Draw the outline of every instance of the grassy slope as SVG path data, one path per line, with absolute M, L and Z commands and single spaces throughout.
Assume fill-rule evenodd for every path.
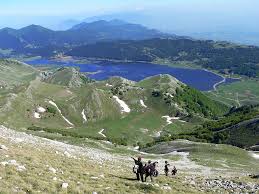
M 238 147 L 248 148 L 251 146 L 258 145 L 259 143 L 259 113 L 257 116 L 252 119 L 243 121 L 237 124 L 225 129 L 222 130 L 218 133 L 225 133 L 229 136 L 223 141 L 223 143 L 227 143 L 233 145 L 240 146 Z
M 62 85 L 72 87 L 79 87 L 85 84 L 88 80 L 88 79 L 83 76 L 76 68 L 69 68 L 64 67 L 60 68 L 54 69 L 53 73 L 49 76 L 46 77 L 44 81 L 48 83 L 53 84 Z
M 0 164 L 0 173 L 2 178 L 0 181 L 1 185 L 0 189 L 0 193 L 13 193 L 16 189 L 19 193 L 24 192 L 59 193 L 93 193 L 91 192 L 106 193 L 168 193 L 168 192 L 154 186 L 142 184 L 131 180 L 134 176 L 128 166 L 120 165 L 121 169 L 113 168 L 113 164 L 109 162 L 105 162 L 102 164 L 96 164 L 96 161 L 91 160 L 82 157 L 77 159 L 69 158 L 61 154 L 56 154 L 54 150 L 44 147 L 29 145 L 25 145 L 18 147 L 7 142 L 1 139 L 0 143 L 8 146 L 9 150 L 4 152 L 4 154 L 9 154 L 8 159 L 1 155 L 0 160 L 3 161 L 10 159 L 15 159 L 20 164 L 26 166 L 26 170 L 22 172 L 17 171 L 15 167 L 9 166 L 4 167 Z M 156 183 L 160 185 L 168 184 L 175 190 L 171 193 L 198 193 L 198 189 L 192 188 L 182 184 L 183 174 L 176 179 L 166 178 L 162 176 L 157 179 Z M 60 185 L 66 181 L 69 185 L 68 189 L 62 189 Z M 57 170 L 55 174 L 48 170 L 50 166 Z M 99 180 L 92 179 L 91 177 L 98 177 Z M 56 182 L 52 179 L 56 177 Z M 104 178 L 100 177 L 102 174 Z
M 226 168 L 225 170 L 230 172 L 241 171 L 243 170 L 252 173 L 256 173 L 255 169 L 259 169 L 259 164 L 257 159 L 251 157 L 251 155 L 246 151 L 239 148 L 233 146 L 220 144 L 216 145 L 214 144 L 200 143 L 196 143 L 184 140 L 175 140 L 177 141 L 162 143 L 158 144 L 149 148 L 143 150 L 149 153 L 157 153 L 155 154 L 163 153 L 163 154 L 178 150 L 178 151 L 189 152 L 191 159 L 199 164 L 210 167 L 215 168 Z
M 29 127 L 33 125 L 45 127 L 54 128 L 52 133 L 32 132 L 33 133 L 50 138 L 97 147 L 100 149 L 98 142 L 89 141 L 85 142 L 85 138 L 81 138 L 56 134 L 56 132 L 63 133 L 69 132 L 74 134 L 99 137 L 98 132 L 103 128 L 108 129 L 103 132 L 110 138 L 118 138 L 122 137 L 130 139 L 130 143 L 134 144 L 138 141 L 147 142 L 151 140 L 151 135 L 163 128 L 167 131 L 177 134 L 181 130 L 187 131 L 192 129 L 192 123 L 184 123 L 177 121 L 170 125 L 166 125 L 165 119 L 160 118 L 169 112 L 164 102 L 151 97 L 150 90 L 141 91 L 138 87 L 152 87 L 157 81 L 164 82 L 167 78 L 160 80 L 155 79 L 154 82 L 145 81 L 141 83 L 135 88 L 125 93 L 122 97 L 133 111 L 129 114 L 120 114 L 120 109 L 116 103 L 110 97 L 113 95 L 110 88 L 106 86 L 106 82 L 94 83 L 89 84 L 85 87 L 70 89 L 64 86 L 45 83 L 37 79 L 31 82 L 28 87 L 23 85 L 12 89 L 13 97 L 11 98 L 9 93 L 1 94 L 0 103 L 0 122 L 5 125 L 20 129 Z M 41 147 L 36 147 L 32 145 L 26 145 L 18 146 L 0 138 L 0 143 L 9 147 L 9 151 L 0 156 L 1 161 L 7 160 L 3 157 L 8 154 L 10 159 L 15 159 L 22 164 L 26 164 L 27 172 L 18 172 L 12 167 L 5 167 L 0 166 L 0 174 L 4 179 L 0 180 L 1 185 L 0 192 L 8 193 L 13 192 L 14 183 L 18 184 L 18 190 L 23 191 L 28 190 L 39 191 L 47 193 L 62 193 L 65 191 L 60 189 L 60 184 L 64 181 L 69 182 L 69 193 L 98 191 L 96 192 L 106 192 L 105 187 L 111 187 L 110 193 L 119 193 L 123 192 L 136 193 L 144 192 L 157 193 L 165 192 L 155 187 L 140 184 L 118 177 L 122 171 L 116 169 L 110 170 L 112 163 L 107 163 L 107 168 L 101 168 L 96 165 L 96 161 L 91 161 L 82 159 L 74 160 L 55 154 L 55 151 L 45 146 Z M 226 172 L 251 172 L 252 168 L 257 167 L 258 162 L 248 155 L 246 151 L 230 146 L 207 144 L 195 144 L 194 148 L 190 150 L 190 158 L 194 160 L 199 164 L 215 168 L 216 167 L 225 168 Z M 45 99 L 50 99 L 56 102 L 64 115 L 72 122 L 76 124 L 75 129 L 65 129 L 69 127 L 60 114 L 53 115 L 50 113 L 45 113 L 43 118 L 39 120 L 32 117 L 32 113 L 38 105 L 42 106 L 46 108 L 50 106 Z M 173 188 L 173 192 L 178 193 L 200 193 L 199 189 L 184 183 L 185 175 L 181 173 L 177 179 L 167 179 L 160 177 L 155 181 L 162 185 L 167 183 Z M 89 111 L 87 115 L 92 120 L 88 123 L 83 125 L 81 110 L 88 107 L 94 112 Z M 123 153 L 128 157 L 137 153 L 121 148 L 113 148 L 108 152 L 115 153 Z M 63 175 L 60 170 L 57 175 L 46 173 L 47 169 L 46 165 L 50 165 L 57 169 L 63 170 Z M 103 173 L 106 178 L 101 183 L 91 179 L 90 176 L 98 176 Z M 125 177 L 131 177 L 132 175 L 128 167 L 123 170 Z M 143 99 L 148 108 L 146 109 L 140 106 L 139 99 Z M 100 106 L 105 106 L 104 112 L 98 110 Z M 56 182 L 51 180 L 55 177 L 62 179 Z M 166 84 L 161 88 L 168 89 L 168 85 Z M 156 159 L 162 156 L 151 156 Z M 119 83 L 114 81 L 109 84 Z M 144 129 L 150 129 L 147 133 Z M 29 84 L 27 79 L 24 83 Z M 84 174 L 85 171 L 90 174 Z M 98 118 L 98 122 L 94 121 Z M 42 176 L 38 176 L 40 172 Z M 142 135 L 135 135 L 139 133 Z
M 162 116 L 166 115 L 175 116 L 180 113 L 184 115 L 194 110 L 194 115 L 199 116 L 200 113 L 208 115 L 212 113 L 219 115 L 223 113 L 226 108 L 220 104 L 216 103 L 200 93 L 185 86 L 170 76 L 165 75 L 150 78 L 137 83 L 130 82 L 126 80 L 118 78 L 113 78 L 105 82 L 100 82 L 88 83 L 84 86 L 71 88 L 65 86 L 53 84 L 41 82 L 38 78 L 30 82 L 29 86 L 20 86 L 12 91 L 12 97 L 8 92 L 1 95 L 0 102 L 0 121 L 6 125 L 16 129 L 27 128 L 37 126 L 36 130 L 47 129 L 48 132 L 59 133 L 76 137 L 84 137 L 103 138 L 98 132 L 104 128 L 103 132 L 109 140 L 118 143 L 127 143 L 134 145 L 141 143 L 142 145 L 152 141 L 154 136 L 159 132 L 163 135 L 171 134 L 176 136 L 182 133 L 186 134 L 192 132 L 196 126 L 200 124 L 202 120 L 196 122 L 192 119 L 181 117 L 189 122 L 174 121 L 171 125 L 167 125 L 166 120 Z M 38 105 L 47 108 L 55 108 L 46 101 L 53 100 L 66 118 L 75 125 L 73 129 L 68 128 L 71 127 L 56 110 L 56 114 L 48 113 L 42 114 L 42 119 L 37 119 L 32 116 Z M 117 95 L 128 104 L 131 109 L 131 113 L 120 113 L 120 107 L 116 101 L 111 97 Z M 88 121 L 85 124 L 81 114 L 84 109 Z M 160 92 L 158 98 L 152 94 L 154 90 Z M 140 100 L 143 100 L 147 108 L 141 107 Z M 57 78 L 61 78 L 62 70 L 57 73 Z M 64 83 L 69 84 L 67 79 Z M 112 87 L 106 85 L 111 83 Z M 64 69 L 66 73 L 68 69 Z
M 159 160 L 160 171 L 162 173 L 163 161 L 168 159 L 171 164 L 176 165 L 180 170 L 178 176 L 174 178 L 166 177 L 162 174 L 155 179 L 155 183 L 159 185 L 149 184 L 144 184 L 131 180 L 134 176 L 131 171 L 132 162 L 128 157 L 139 154 L 128 150 L 126 147 L 114 147 L 97 141 L 93 142 L 85 139 L 83 144 L 88 149 L 92 149 L 93 145 L 98 144 L 95 148 L 96 152 L 94 158 L 103 153 L 103 149 L 107 147 L 106 152 L 109 153 L 106 157 L 116 157 L 115 161 L 94 159 L 81 155 L 82 151 L 77 152 L 73 150 L 71 146 L 63 148 L 64 145 L 55 147 L 52 143 L 43 143 L 47 140 L 32 139 L 29 135 L 30 141 L 15 143 L 2 137 L 0 139 L 0 144 L 8 147 L 8 150 L 0 150 L 0 162 L 15 159 L 19 165 L 24 165 L 27 169 L 21 172 L 17 171 L 15 166 L 8 165 L 6 166 L 0 165 L 1 182 L 0 193 L 12 193 L 16 190 L 20 192 L 62 193 L 90 193 L 94 192 L 103 193 L 197 193 L 211 193 L 212 191 L 201 186 L 205 177 L 217 177 L 220 173 L 224 178 L 228 173 L 229 179 L 237 181 L 253 182 L 253 180 L 241 177 L 237 179 L 233 177 L 239 176 L 243 173 L 254 173 L 254 169 L 258 169 L 258 162 L 254 159 L 245 151 L 231 146 L 193 143 L 184 141 L 177 141 L 173 142 L 174 146 L 181 148 L 188 147 L 190 154 L 189 158 L 204 166 L 205 174 L 196 173 L 197 167 L 193 162 L 186 163 L 184 158 L 171 155 L 145 155 L 144 159 L 146 162 L 149 158 L 153 160 Z M 169 186 L 173 189 L 168 191 L 161 188 L 164 184 Z M 65 182 L 69 184 L 68 189 L 62 189 L 61 184 Z M 157 149 L 151 148 L 152 153 L 160 153 Z M 49 171 L 50 166 L 56 169 L 56 173 Z M 195 180 L 196 185 L 191 185 L 189 179 Z M 180 166 L 182 164 L 188 165 L 188 169 Z M 73 156 L 71 157 L 65 154 L 65 150 Z M 212 167 L 213 173 L 207 170 Z M 90 177 L 98 177 L 98 181 L 94 179 Z M 48 134 L 40 133 L 41 137 Z M 52 180 L 55 176 L 58 180 Z M 223 189 L 218 192 L 226 192 Z M 67 137 L 63 137 L 65 142 Z
M 34 69 L 30 66 L 16 61 L 2 60 L 0 58 L 0 75 L 1 79 L 0 81 L 0 85 L 7 86 L 19 85 L 23 83 L 27 83 L 32 80 L 35 79 L 36 75 L 36 70 Z
M 101 129 L 105 129 L 104 133 L 110 139 L 126 139 L 128 143 L 135 144 L 139 142 L 144 143 L 150 142 L 155 133 L 162 131 L 166 125 L 166 120 L 161 117 L 167 115 L 173 116 L 182 109 L 170 106 L 163 97 L 156 98 L 152 96 L 152 90 L 155 88 L 165 95 L 165 93 L 174 95 L 177 87 L 185 87 L 179 82 L 170 76 L 159 76 L 144 80 L 138 83 L 130 82 L 126 80 L 118 78 L 112 78 L 106 82 L 82 83 L 84 80 L 79 80 L 80 84 L 75 87 L 71 87 L 70 83 L 76 78 L 80 78 L 74 71 L 69 71 L 69 67 L 57 71 L 43 82 L 38 78 L 30 82 L 28 86 L 22 87 L 17 91 L 13 91 L 14 95 L 11 101 L 8 93 L 1 95 L 0 121 L 6 125 L 16 129 L 32 127 L 35 126 L 43 128 L 47 128 L 54 133 L 58 132 L 64 134 L 73 134 L 77 136 L 100 138 L 103 137 L 98 133 Z M 53 106 L 48 103 L 48 99 L 54 101 L 67 119 L 75 125 L 73 130 L 67 128 L 72 126 L 65 122 L 57 110 L 55 114 L 45 112 L 40 120 L 33 117 L 34 112 L 39 105 L 47 109 Z M 131 109 L 130 113 L 121 113 L 120 107 L 116 101 L 111 97 L 117 95 L 128 104 Z M 182 127 L 188 127 L 190 123 L 184 123 L 176 122 L 169 128 L 177 130 Z M 84 109 L 88 122 L 83 123 L 82 112 Z M 144 101 L 148 108 L 141 107 L 140 100 Z M 183 106 L 189 106 L 187 101 Z M 213 106 L 208 103 L 208 108 Z M 113 86 L 107 86 L 107 82 Z
M 236 106 L 252 104 L 259 104 L 259 80 L 255 79 L 249 79 L 251 80 L 244 79 L 244 80 L 227 85 L 222 85 L 218 87 L 217 91 L 215 91 L 207 93 L 209 97 L 210 97 L 217 100 L 222 102 L 230 106 Z

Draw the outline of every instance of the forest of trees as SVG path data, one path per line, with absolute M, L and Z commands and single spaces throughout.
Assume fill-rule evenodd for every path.
M 125 41 L 105 42 L 101 42 L 94 44 L 77 47 L 66 53 L 69 55 L 81 57 L 108 59 L 138 61 L 142 61 L 151 62 L 157 59 L 166 59 L 172 61 L 188 61 L 206 68 L 217 70 L 231 74 L 233 73 L 253 77 L 259 76 L 259 48 L 254 46 L 241 46 L 228 43 L 223 43 L 211 41 L 184 39 L 158 39 L 143 40 L 141 41 Z

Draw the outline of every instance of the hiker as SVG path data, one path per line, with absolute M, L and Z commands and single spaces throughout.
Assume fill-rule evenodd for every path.
M 144 172 L 144 167 L 142 162 L 142 158 L 140 157 L 138 157 L 137 161 L 136 159 L 132 157 L 133 161 L 134 159 L 135 165 L 133 168 L 133 171 L 136 175 L 137 176 L 137 180 L 140 181 L 140 178 L 143 183 L 144 181 L 144 176 L 143 178 Z
M 153 181 L 153 177 L 157 177 L 158 175 L 158 171 L 156 169 L 156 164 L 159 162 L 156 162 L 152 163 L 151 160 L 149 160 L 147 166 L 145 168 L 145 183 L 147 179 L 147 177 L 151 176 L 150 177 L 152 183 Z
M 158 170 L 156 170 L 156 164 L 158 164 L 158 162 L 154 162 L 153 164 L 154 168 L 153 175 L 155 177 L 157 177 L 159 173 L 158 174 Z
M 177 170 L 175 166 L 174 166 L 172 170 L 172 176 L 175 176 L 177 172 Z
M 169 170 L 169 168 L 170 164 L 166 161 L 165 160 L 165 164 L 164 171 L 166 176 L 168 176 Z

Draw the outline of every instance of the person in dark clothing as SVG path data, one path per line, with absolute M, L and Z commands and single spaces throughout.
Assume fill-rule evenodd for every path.
M 156 170 L 156 166 L 158 163 L 159 162 L 154 162 L 153 165 L 153 173 L 152 173 L 154 177 L 157 177 L 159 173 L 158 174 L 158 170 Z
M 172 172 L 172 176 L 175 176 L 177 172 L 177 170 L 175 166 L 174 165 Z
M 156 169 L 156 164 L 159 162 L 154 162 L 152 163 L 149 159 L 148 164 L 145 168 L 145 182 L 147 181 L 147 177 L 150 177 L 151 181 L 152 183 L 153 181 L 153 177 L 157 177 L 158 175 L 158 171 Z
M 144 168 L 141 157 L 138 157 L 137 161 L 135 158 L 131 158 L 134 160 L 136 166 L 137 165 L 138 167 L 136 171 L 137 180 L 139 181 L 141 179 L 142 182 L 144 182 L 144 175 L 143 177 L 144 173 Z
M 165 162 L 165 166 L 164 171 L 166 176 L 168 176 L 169 171 L 169 167 L 170 165 L 166 160 Z
M 151 181 L 153 182 L 152 175 L 152 168 L 153 168 L 150 160 L 149 159 L 148 163 L 144 169 L 145 169 L 145 183 L 147 181 L 147 177 L 150 176 Z

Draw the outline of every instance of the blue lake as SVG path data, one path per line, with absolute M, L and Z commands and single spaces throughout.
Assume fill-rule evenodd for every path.
M 78 64 L 70 62 L 59 62 L 50 60 L 42 59 L 38 59 L 31 61 L 27 61 L 25 62 L 31 65 L 49 65 L 68 66 L 79 67 L 81 72 L 96 72 L 98 73 L 87 75 L 91 78 L 97 80 L 104 80 L 110 77 L 115 76 L 120 76 L 127 79 L 135 81 L 139 81 L 144 79 L 148 77 L 160 74 L 169 74 L 175 77 L 184 83 L 201 91 L 206 91 L 213 90 L 213 85 L 221 81 L 222 81 L 222 77 L 219 76 L 211 72 L 199 69 L 191 69 L 171 67 L 164 65 L 153 64 L 147 63 L 121 63 L 105 62 L 97 64 L 91 64 L 93 63 L 85 64 Z M 236 79 L 226 79 L 226 82 L 223 84 L 231 83 L 237 81 Z

